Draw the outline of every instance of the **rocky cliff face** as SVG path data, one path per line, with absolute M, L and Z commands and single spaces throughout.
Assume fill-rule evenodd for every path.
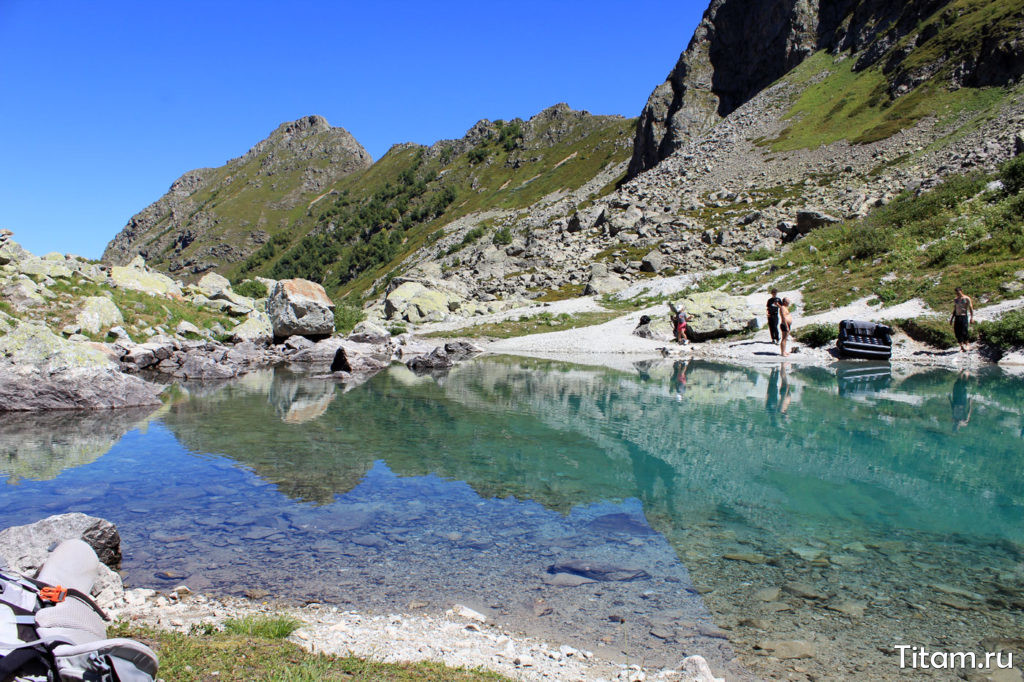
M 372 160 L 364 148 L 343 128 L 330 126 L 321 116 L 309 116 L 279 126 L 268 138 L 255 145 L 244 155 L 216 169 L 206 168 L 187 172 L 173 183 L 167 194 L 134 216 L 108 246 L 103 255 L 105 261 L 123 264 L 140 254 L 150 263 L 180 276 L 194 275 L 243 259 L 269 238 L 268 230 L 278 227 L 294 209 L 305 206 L 340 178 L 371 166 Z
M 713 0 L 687 47 L 665 82 L 654 89 L 641 115 L 629 170 L 631 177 L 650 168 L 723 119 L 817 50 L 851 53 L 857 60 L 856 71 L 879 65 L 888 79 L 890 96 L 900 97 L 939 74 L 951 87 L 1007 84 L 1024 73 L 1024 43 L 1019 39 L 1024 9 L 1015 0 L 997 0 L 986 3 L 942 0 Z M 975 18 L 953 31 L 946 30 L 968 13 Z M 976 21 L 984 22 L 985 29 L 980 31 Z

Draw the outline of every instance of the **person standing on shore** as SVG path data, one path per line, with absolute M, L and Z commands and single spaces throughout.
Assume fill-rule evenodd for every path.
M 780 324 L 779 326 L 781 334 L 780 344 L 780 352 L 782 356 L 788 356 L 789 354 L 786 350 L 786 346 L 791 334 L 792 329 L 793 319 L 790 309 L 791 302 L 788 298 L 784 298 L 781 303 L 780 308 Z
M 973 321 L 974 311 L 972 299 L 964 293 L 962 287 L 955 287 L 956 296 L 950 322 L 954 327 L 954 331 L 957 341 L 960 345 L 961 352 L 965 352 L 967 349 L 966 345 L 969 341 L 969 326 Z
M 771 337 L 772 343 L 777 345 L 780 341 L 779 322 L 779 308 L 782 302 L 777 296 L 778 290 L 774 287 L 771 291 L 771 297 L 768 299 L 766 309 L 768 326 Z
M 675 341 L 680 344 L 687 345 L 690 343 L 686 333 L 687 321 L 693 318 L 687 314 L 682 303 L 679 303 L 678 308 L 670 302 L 669 306 L 671 313 L 670 319 L 673 326 Z

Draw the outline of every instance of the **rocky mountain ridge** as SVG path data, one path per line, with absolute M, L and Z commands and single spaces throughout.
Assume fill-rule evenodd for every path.
M 1002 86 L 1024 73 L 1024 48 L 1019 39 L 1024 12 L 1015 2 L 975 3 L 952 0 L 910 0 L 902 3 L 883 0 L 769 0 L 751 3 L 740 0 L 712 0 L 686 50 L 664 83 L 653 91 L 641 115 L 629 172 L 631 178 L 655 165 L 723 119 L 818 50 L 834 55 L 846 54 L 856 59 L 857 73 L 878 65 L 887 77 L 886 92 L 877 94 L 894 100 L 906 96 L 926 82 L 938 77 L 951 87 Z M 966 23 L 983 22 L 990 24 L 982 31 Z M 959 23 L 965 24 L 956 33 L 947 30 Z
M 595 116 L 558 104 L 525 121 L 479 121 L 459 140 L 442 140 L 428 147 L 412 143 L 395 144 L 375 165 L 348 134 L 317 116 L 284 124 L 245 155 L 223 167 L 190 172 L 178 180 L 167 195 L 132 219 L 107 249 L 104 258 L 122 261 L 140 253 L 153 265 L 190 279 L 213 268 L 235 279 L 255 275 L 312 277 L 336 288 L 401 251 L 410 231 L 454 219 L 478 205 L 530 203 L 544 184 L 576 186 L 591 177 L 604 165 L 625 159 L 632 130 L 628 121 L 618 116 Z M 353 263 L 338 263 L 339 251 L 354 252 Z M 354 151 L 354 156 L 331 157 L 329 153 Z M 377 237 L 370 248 L 359 248 Z
M 371 166 L 372 160 L 367 151 L 343 128 L 330 126 L 324 117 L 310 116 L 282 124 L 243 155 L 218 168 L 205 168 L 189 171 L 176 180 L 162 198 L 134 216 L 103 252 L 103 261 L 124 265 L 137 255 L 175 275 L 196 275 L 210 270 L 226 261 L 237 260 L 269 240 L 270 234 L 289 213 L 303 207 L 340 178 Z

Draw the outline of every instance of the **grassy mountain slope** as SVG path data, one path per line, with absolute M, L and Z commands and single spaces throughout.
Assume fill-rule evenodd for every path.
M 242 156 L 218 168 L 190 171 L 177 180 L 166 195 L 133 217 L 106 249 L 103 260 L 124 263 L 140 253 L 152 264 L 179 276 L 196 275 L 228 262 L 241 259 L 299 216 L 311 201 L 337 180 L 371 165 L 370 157 L 346 130 L 330 126 L 323 118 L 312 116 L 279 126 L 267 139 L 259 143 Z
M 322 282 L 331 294 L 346 296 L 366 292 L 373 280 L 393 270 L 404 258 L 429 241 L 440 237 L 443 226 L 468 214 L 487 210 L 523 208 L 552 193 L 581 187 L 602 169 L 627 159 L 634 121 L 615 117 L 590 116 L 561 106 L 544 111 L 529 121 L 480 122 L 464 140 L 441 142 L 429 148 L 412 145 L 395 146 L 370 169 L 340 180 L 329 194 L 308 209 L 249 258 L 228 271 L 230 277 L 246 277 L 262 274 L 278 278 L 301 276 Z

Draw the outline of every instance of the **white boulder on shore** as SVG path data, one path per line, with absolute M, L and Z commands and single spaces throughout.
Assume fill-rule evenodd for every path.
M 266 311 L 270 318 L 274 336 L 281 338 L 295 335 L 310 336 L 324 336 L 332 334 L 335 330 L 334 321 L 334 305 L 320 284 L 306 280 L 297 278 L 277 281 L 270 291 L 266 306 Z

